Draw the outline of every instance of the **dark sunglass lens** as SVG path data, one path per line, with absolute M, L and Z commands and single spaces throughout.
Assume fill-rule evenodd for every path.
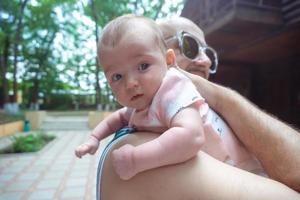
M 184 55 L 190 59 L 195 59 L 198 55 L 198 53 L 199 49 L 197 41 L 193 38 L 189 36 L 183 36 L 183 43 L 182 50 Z
M 216 71 L 218 63 L 216 62 L 218 62 L 216 56 L 216 55 L 213 51 L 213 50 L 209 48 L 205 48 L 205 52 L 204 50 L 205 53 L 212 63 L 211 68 L 210 66 L 210 71 Z

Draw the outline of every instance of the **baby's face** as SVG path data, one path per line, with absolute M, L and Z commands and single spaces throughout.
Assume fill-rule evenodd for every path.
M 137 109 L 138 110 L 142 110 L 148 107 L 152 101 L 153 98 L 158 89 L 167 70 L 166 58 L 162 51 L 154 40 L 152 32 L 144 28 L 124 35 L 115 47 L 103 47 L 100 53 L 100 61 L 105 73 L 105 75 L 117 100 L 121 105 Z

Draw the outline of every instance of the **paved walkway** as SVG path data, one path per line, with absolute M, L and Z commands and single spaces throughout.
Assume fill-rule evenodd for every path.
M 89 130 L 72 131 L 68 130 L 62 131 L 54 130 L 48 132 L 57 136 L 55 140 L 48 144 L 44 149 L 37 153 L 14 154 L 0 155 L 0 200 L 44 200 L 48 199 L 55 200 L 95 200 L 96 170 L 99 156 L 86 156 L 80 160 L 74 156 L 74 150 L 76 146 L 83 142 L 89 133 Z M 108 138 L 101 146 L 97 154 L 102 151 L 104 146 L 109 140 Z

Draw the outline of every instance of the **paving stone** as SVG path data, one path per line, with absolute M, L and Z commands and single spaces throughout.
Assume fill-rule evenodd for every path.
M 32 172 L 37 173 L 43 173 L 41 172 L 45 171 L 46 168 L 42 168 L 38 167 L 34 166 L 36 167 L 31 167 L 25 171 L 27 172 L 25 173 L 34 173 Z
M 69 176 L 70 178 L 74 178 L 87 177 L 89 173 L 89 169 L 87 168 L 77 169 L 73 168 L 72 171 Z
M 19 159 L 18 162 L 13 164 L 12 166 L 21 166 L 19 167 L 23 166 L 21 167 L 26 167 L 32 163 L 33 159 Z
M 33 153 L 33 154 L 25 156 L 19 157 L 19 161 L 17 162 L 22 161 L 26 161 L 30 163 L 32 163 L 33 160 L 34 162 L 35 158 L 36 160 L 37 154 Z
M 66 172 L 62 171 L 52 171 L 47 173 L 44 175 L 45 180 L 46 179 L 57 179 L 62 178 L 64 177 Z M 55 173 L 56 172 L 58 173 Z
M 32 164 L 30 168 L 34 168 L 45 169 L 49 167 L 49 164 L 38 164 L 34 163 L 33 166 Z
M 2 159 L 0 159 L 0 170 L 2 170 L 10 166 L 11 162 L 12 161 L 6 161 Z
M 45 179 L 41 181 L 40 181 L 38 185 L 37 184 L 37 189 L 54 189 L 58 188 L 61 182 L 61 179 Z
M 94 176 L 92 177 L 96 177 L 96 171 L 97 173 L 96 169 L 92 169 L 90 170 L 89 171 L 89 177 Z
M 93 185 L 90 191 L 91 191 L 89 195 L 93 197 L 94 198 L 91 198 L 95 200 L 96 198 L 96 181 L 94 180 L 95 185 L 94 183 Z
M 41 174 L 39 173 L 27 173 L 23 174 L 17 179 L 21 181 L 26 180 L 37 180 L 38 178 Z
M 39 190 L 32 192 L 29 197 L 28 200 L 50 200 L 54 199 L 54 197 L 56 190 Z
M 73 165 L 73 169 L 76 170 L 84 170 L 82 169 L 87 170 L 90 168 L 90 164 L 92 163 L 88 162 L 90 163 L 83 163 L 75 162 Z
M 0 159 L 1 163 L 5 163 L 6 164 L 15 160 L 15 158 L 9 156 L 9 157 L 1 155 L 0 154 Z
M 94 167 L 90 168 L 89 170 L 85 171 L 81 171 L 79 170 L 80 171 L 75 171 L 74 168 L 72 174 L 70 174 L 70 177 L 75 177 L 73 178 L 78 177 L 86 176 L 85 177 L 91 176 L 96 177 L 96 168 L 92 168 Z M 85 176 L 84 172 L 87 174 Z M 83 176 L 80 176 L 81 175 Z
M 53 148 L 49 148 L 49 150 L 45 151 L 42 156 L 42 158 L 44 162 L 44 163 L 48 163 L 53 164 L 57 158 L 57 153 L 58 155 L 60 151 L 61 150 L 56 147 L 54 145 Z
M 29 189 L 33 183 L 35 181 L 29 180 L 27 181 L 17 181 L 9 185 L 6 189 L 8 191 L 25 191 Z
M 65 188 L 62 193 L 61 196 L 61 198 L 79 198 L 83 199 L 83 198 L 85 194 L 85 188 L 83 187 L 67 187 L 69 188 Z
M 51 166 L 50 170 L 51 168 L 51 171 L 67 171 L 65 170 L 69 169 L 69 165 L 56 164 L 52 166 Z
M 86 130 L 75 131 L 71 130 L 63 131 L 55 130 L 55 132 L 47 132 L 50 134 L 58 136 L 52 143 L 41 151 L 37 153 L 4 156 L 0 156 L 0 200 L 41 200 L 45 199 L 66 200 L 95 200 L 95 186 L 96 168 L 93 166 L 98 163 L 100 150 L 97 152 L 96 156 L 86 156 L 81 159 L 76 158 L 74 151 L 77 146 L 83 142 L 89 135 L 90 131 Z M 91 178 L 90 173 L 93 173 L 95 176 Z M 103 149 L 104 143 L 99 147 Z M 17 176 L 16 180 L 13 179 Z
M 94 156 L 86 155 L 88 156 L 85 156 L 81 158 L 80 159 L 76 157 L 75 161 L 76 161 L 77 164 L 88 165 L 89 165 L 89 164 L 92 160 Z
M 73 159 L 73 155 L 70 155 L 66 156 L 60 156 L 56 159 L 55 164 L 70 164 L 71 163 Z
M 4 182 L 9 181 L 16 176 L 15 175 L 15 174 L 10 173 L 12 174 L 2 174 L 1 172 L 0 177 L 0 182 Z
M 1 193 L 0 194 L 0 200 L 21 200 L 21 198 L 24 193 L 25 192 L 3 192 Z
M 50 159 L 43 159 L 41 160 L 37 160 L 35 163 L 35 165 L 39 165 L 37 166 L 43 165 L 47 165 L 51 164 L 52 160 Z
M 5 169 L 3 169 L 1 173 L 5 174 L 12 173 L 16 174 L 23 170 L 25 168 L 22 166 L 10 166 L 6 167 Z
M 85 187 L 85 186 L 87 183 L 87 177 L 83 177 L 81 178 L 69 178 L 66 183 L 66 187 L 76 187 L 74 186 L 79 187 Z

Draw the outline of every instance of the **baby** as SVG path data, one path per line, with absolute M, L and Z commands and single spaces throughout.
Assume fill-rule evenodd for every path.
M 168 69 L 168 66 L 174 66 L 175 62 L 175 55 L 172 49 L 167 50 L 159 28 L 154 21 L 144 17 L 139 17 L 131 15 L 126 15 L 117 18 L 109 23 L 104 29 L 99 42 L 99 60 L 103 69 L 110 86 L 118 102 L 125 107 L 113 113 L 96 126 L 88 141 L 77 148 L 75 153 L 79 158 L 87 153 L 95 153 L 99 145 L 99 141 L 123 127 L 128 126 L 133 127 L 139 131 L 148 131 L 162 133 L 157 139 L 151 141 L 135 147 L 130 145 L 125 145 L 119 149 L 113 152 L 114 166 L 117 174 L 123 179 L 129 179 L 136 174 L 142 171 L 166 165 L 183 162 L 195 156 L 204 142 L 204 137 L 201 117 L 199 114 L 199 108 L 206 108 L 204 101 L 188 78 L 181 74 L 174 68 Z
M 99 42 L 99 52 L 98 57 L 110 86 L 118 102 L 125 107 L 113 113 L 97 125 L 87 142 L 77 147 L 75 154 L 80 157 L 88 153 L 93 154 L 97 151 L 100 140 L 126 126 L 132 127 L 138 131 L 148 131 L 161 134 L 158 138 L 137 146 L 126 144 L 113 152 L 113 165 L 117 174 L 126 181 L 140 172 L 162 166 L 183 162 L 195 156 L 204 144 L 205 140 L 205 134 L 202 125 L 210 118 L 208 114 L 210 109 L 189 79 L 179 72 L 176 68 L 174 50 L 166 48 L 160 29 L 152 19 L 130 15 L 124 15 L 110 22 L 104 29 Z

